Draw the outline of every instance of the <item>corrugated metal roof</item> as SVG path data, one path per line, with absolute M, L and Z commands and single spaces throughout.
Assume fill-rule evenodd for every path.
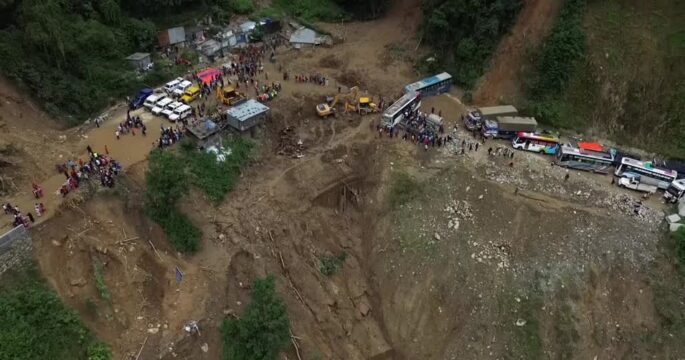
M 150 57 L 150 54 L 148 53 L 144 53 L 138 52 L 131 55 L 126 58 L 128 60 L 139 61 Z
M 183 42 L 187 41 L 186 40 L 185 30 L 184 27 L 176 27 L 168 29 L 169 40 L 169 44 L 171 45 Z
M 307 28 L 300 28 L 292 33 L 289 40 L 291 43 L 312 44 L 317 44 L 317 35 L 315 31 Z
M 244 103 L 226 110 L 226 114 L 231 117 L 241 122 L 246 121 L 269 110 L 269 108 L 261 103 L 253 99 L 250 99 Z

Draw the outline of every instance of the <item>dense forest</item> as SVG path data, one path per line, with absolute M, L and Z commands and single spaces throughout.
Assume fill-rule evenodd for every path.
M 434 72 L 442 68 L 452 73 L 457 83 L 470 90 L 487 68 L 490 58 L 502 36 L 506 34 L 515 20 L 522 5 L 522 0 L 423 0 L 422 5 L 424 20 L 422 28 L 422 39 L 435 50 L 435 56 L 430 56 L 437 60 L 430 63 L 431 69 L 424 69 L 430 72 Z

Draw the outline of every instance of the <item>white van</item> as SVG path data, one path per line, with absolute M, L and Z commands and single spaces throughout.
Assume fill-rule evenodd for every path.
M 174 89 L 183 81 L 183 79 L 179 77 L 165 84 L 164 89 L 164 90 L 167 94 L 171 94 Z
M 152 108 L 151 112 L 156 115 L 158 115 L 163 111 L 166 106 L 173 102 L 172 98 L 166 97 L 165 97 L 160 100 L 159 99 L 153 108 Z
M 186 90 L 192 86 L 192 82 L 187 80 L 184 80 L 180 83 L 179 83 L 173 91 L 174 96 L 179 98 L 184 94 Z
M 172 114 L 175 109 L 182 105 L 183 105 L 183 103 L 176 101 L 174 101 L 166 106 L 161 112 L 162 115 L 167 118 Z
M 174 109 L 173 113 L 168 117 L 170 121 L 180 121 L 191 115 L 192 109 L 190 106 L 184 104 Z
M 144 106 L 147 110 L 151 111 L 153 107 L 154 108 L 157 101 L 160 100 L 161 96 L 162 95 L 151 94 L 153 95 L 150 95 L 145 99 L 143 107 Z

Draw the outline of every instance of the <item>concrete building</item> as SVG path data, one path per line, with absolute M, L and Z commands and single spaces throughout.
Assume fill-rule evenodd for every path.
M 178 27 L 170 28 L 166 30 L 159 32 L 158 37 L 159 45 L 162 47 L 173 45 L 182 44 L 186 42 L 186 37 L 185 28 L 181 26 L 182 27 Z
M 234 128 L 242 132 L 248 130 L 264 121 L 268 116 L 269 112 L 269 108 L 261 103 L 253 99 L 251 99 L 241 104 L 233 107 L 226 110 L 225 114 L 228 124 Z
M 151 55 L 148 53 L 142 53 L 138 52 L 131 55 L 125 59 L 128 60 L 132 67 L 139 71 L 144 71 L 148 69 L 151 63 Z
M 292 32 L 290 36 L 289 41 L 292 46 L 296 48 L 300 48 L 305 46 L 328 45 L 332 45 L 332 40 L 330 36 L 317 34 L 313 29 L 302 27 Z

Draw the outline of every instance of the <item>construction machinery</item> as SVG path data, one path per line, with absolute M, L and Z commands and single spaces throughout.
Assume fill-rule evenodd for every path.
M 217 90 L 217 97 L 218 101 L 219 101 L 225 105 L 230 106 L 234 106 L 241 103 L 246 100 L 245 96 L 236 91 L 234 87 L 229 85 Z
M 336 106 L 339 102 L 344 104 L 343 113 L 357 112 L 361 115 L 378 112 L 378 107 L 376 104 L 372 103 L 369 97 L 359 97 L 359 87 L 351 87 L 349 92 L 345 93 L 340 93 L 333 97 L 328 97 L 325 103 L 317 104 L 316 109 L 317 113 L 320 117 L 325 118 L 332 115 L 336 116 Z

